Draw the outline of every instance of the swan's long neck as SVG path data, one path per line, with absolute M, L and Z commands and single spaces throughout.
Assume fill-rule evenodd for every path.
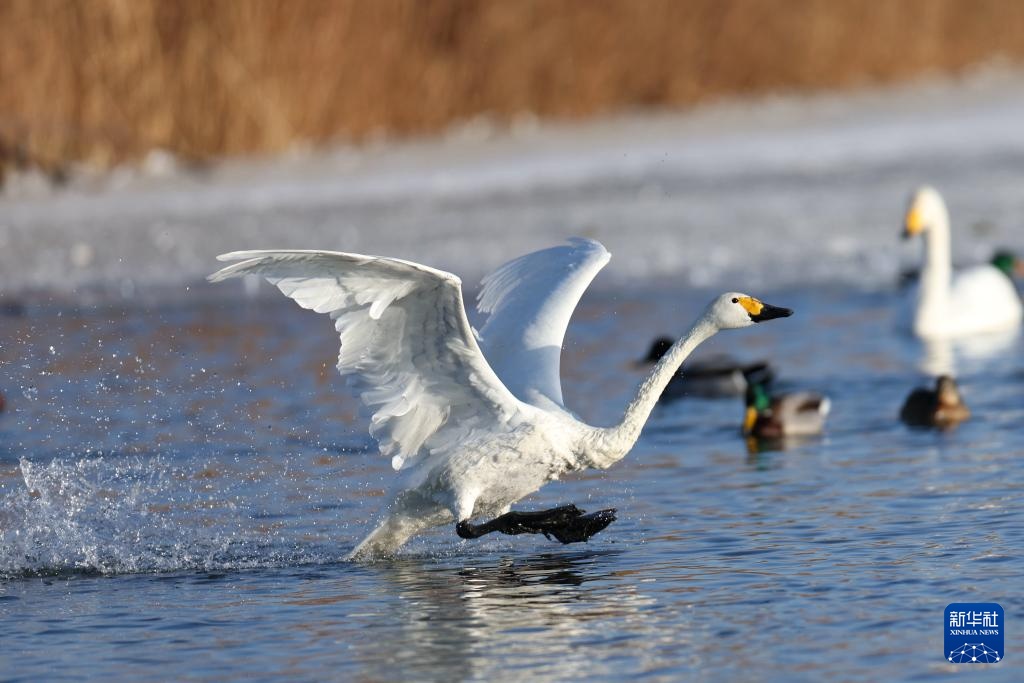
M 634 398 L 627 407 L 622 421 L 617 425 L 603 430 L 605 448 L 601 449 L 603 453 L 595 454 L 594 466 L 606 468 L 626 455 L 639 437 L 641 430 L 665 388 L 680 366 L 696 347 L 719 330 L 706 313 L 697 322 L 690 331 L 670 348 L 639 387 Z
M 944 320 L 948 314 L 948 302 L 952 273 L 949 217 L 947 211 L 941 210 L 924 234 L 924 262 L 920 277 L 920 289 L 915 318 L 915 328 L 929 327 L 932 322 Z

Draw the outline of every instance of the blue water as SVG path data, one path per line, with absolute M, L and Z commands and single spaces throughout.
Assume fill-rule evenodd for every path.
M 659 407 L 632 454 L 610 471 L 588 473 L 551 485 L 519 506 L 528 510 L 570 501 L 585 509 L 619 508 L 619 520 L 586 544 L 562 546 L 532 535 L 460 541 L 448 527 L 415 539 L 396 560 L 354 565 L 341 559 L 370 527 L 391 477 L 387 461 L 375 454 L 356 406 L 332 368 L 337 344 L 329 321 L 272 295 L 237 306 L 216 290 L 195 290 L 183 303 L 93 307 L 30 305 L 23 316 L 0 318 L 0 390 L 8 400 L 0 431 L 0 680 L 116 678 L 183 680 L 618 680 L 863 680 L 943 678 L 966 668 L 943 661 L 943 609 L 948 602 L 1000 602 L 1007 612 L 1006 660 L 982 669 L 987 681 L 1020 681 L 1024 529 L 1024 344 L 1018 337 L 994 349 L 950 349 L 973 418 L 950 433 L 909 430 L 896 420 L 901 401 L 922 379 L 923 347 L 895 329 L 896 292 L 813 287 L 751 293 L 798 311 L 792 318 L 718 335 L 706 350 L 773 359 L 783 386 L 821 390 L 832 397 L 833 411 L 825 437 L 759 450 L 739 437 L 740 400 L 684 400 Z M 603 424 L 614 420 L 643 373 L 633 364 L 656 334 L 682 332 L 711 294 L 666 285 L 644 290 L 589 292 L 570 329 L 564 364 L 566 402 L 584 417 Z

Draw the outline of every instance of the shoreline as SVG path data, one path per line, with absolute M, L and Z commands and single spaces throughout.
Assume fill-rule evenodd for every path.
M 753 100 L 730 100 L 684 112 L 649 112 L 570 124 L 526 121 L 504 130 L 480 123 L 456 128 L 443 137 L 219 162 L 195 171 L 164 157 L 99 175 L 81 174 L 59 189 L 17 181 L 0 196 L 0 292 L 49 291 L 72 295 L 79 288 L 131 291 L 196 282 L 215 264 L 214 255 L 234 249 L 288 246 L 348 250 L 423 260 L 472 280 L 509 258 L 579 233 L 603 241 L 617 257 L 601 276 L 622 283 L 681 275 L 693 285 L 714 284 L 749 269 L 756 283 L 787 284 L 769 269 L 748 266 L 727 248 L 739 239 L 772 257 L 781 237 L 801 245 L 783 261 L 788 269 L 813 261 L 863 260 L 874 275 L 899 269 L 892 238 L 905 195 L 916 183 L 933 182 L 948 195 L 958 236 L 969 239 L 968 228 L 977 225 L 981 241 L 957 239 L 959 260 L 974 261 L 988 243 L 1024 248 L 1024 198 L 1016 197 L 1016 180 L 1024 170 L 1024 71 L 985 68 L 965 78 L 928 80 L 909 85 L 814 95 L 781 95 Z M 809 273 L 811 281 L 857 282 L 856 273 L 841 264 Z M 823 234 L 812 223 L 831 214 Z

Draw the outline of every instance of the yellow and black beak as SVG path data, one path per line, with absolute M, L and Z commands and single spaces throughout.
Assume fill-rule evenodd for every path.
M 773 306 L 762 302 L 752 297 L 742 297 L 737 300 L 747 312 L 750 318 L 754 322 L 760 322 L 773 319 L 790 316 L 793 312 L 791 309 Z
M 750 315 L 751 320 L 755 322 L 760 322 L 773 319 L 787 317 L 791 316 L 793 313 L 792 309 L 774 306 L 766 304 L 762 304 L 762 308 L 759 313 Z
M 902 235 L 903 239 L 909 239 L 921 233 L 926 226 L 922 212 L 916 205 L 907 212 L 904 223 L 904 229 Z

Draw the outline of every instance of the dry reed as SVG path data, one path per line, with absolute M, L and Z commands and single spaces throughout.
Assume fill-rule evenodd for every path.
M 630 107 L 677 107 L 728 94 L 839 87 L 900 79 L 931 71 L 952 71 L 998 56 L 1024 58 L 1024 2 L 1011 0 L 221 0 L 0 0 L 0 163 L 35 163 L 53 169 L 73 159 L 106 165 L 159 146 L 190 158 L 281 150 L 297 142 L 359 140 L 375 134 L 404 135 L 435 131 L 453 122 L 481 115 L 505 119 L 524 113 L 565 119 Z

